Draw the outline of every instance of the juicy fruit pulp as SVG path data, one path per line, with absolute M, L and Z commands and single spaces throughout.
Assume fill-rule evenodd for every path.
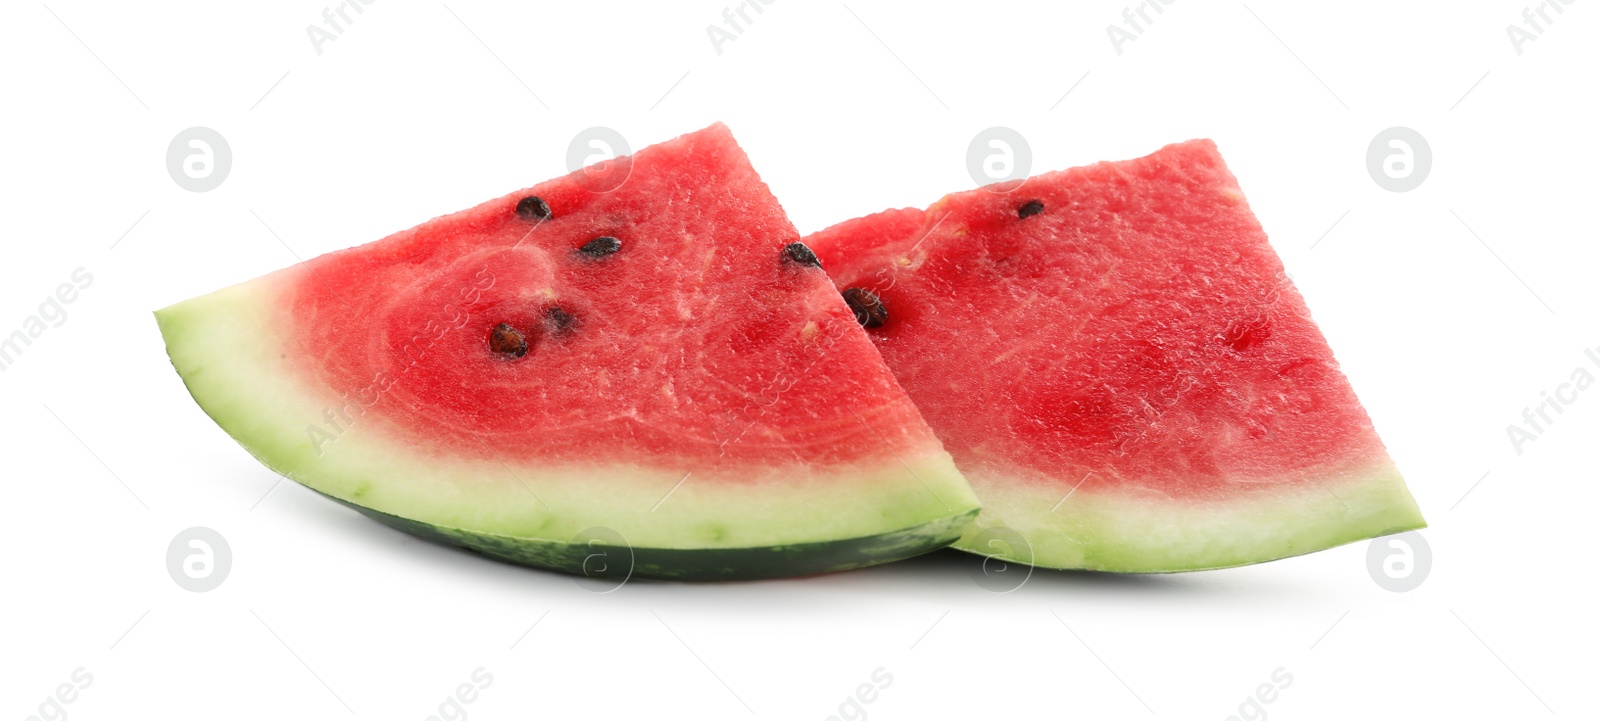
M 271 468 L 390 524 L 515 561 L 583 573 L 594 534 L 630 548 L 639 575 L 685 578 L 740 578 L 810 573 L 881 563 L 946 545 L 977 510 L 974 497 L 819 267 L 793 261 L 796 233 L 725 127 L 718 125 L 610 162 L 606 169 L 627 179 L 597 184 L 589 169 L 157 312 L 170 357 L 197 401 L 226 431 Z
M 987 188 L 950 195 L 927 210 L 893 210 L 840 224 L 807 239 L 898 378 L 982 499 L 985 510 L 957 546 L 1052 567 L 1124 571 L 1169 571 L 1232 566 L 1284 557 L 1424 525 L 1416 505 L 1231 175 L 1210 141 L 1190 141 L 1136 160 L 1083 167 L 1032 178 L 1017 188 Z M 996 526 L 1022 534 L 1027 549 L 990 543 Z

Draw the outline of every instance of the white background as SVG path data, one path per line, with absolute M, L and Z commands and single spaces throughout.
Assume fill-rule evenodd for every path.
M 69 313 L 0 375 L 0 472 L 5 502 L 0 718 L 25 719 L 81 666 L 94 679 L 66 709 L 70 718 L 426 718 L 481 666 L 495 679 L 466 710 L 470 718 L 826 718 L 880 666 L 895 679 L 865 710 L 869 718 L 1226 718 L 1281 666 L 1295 680 L 1263 709 L 1270 719 L 1594 717 L 1593 527 L 1600 390 L 1589 389 L 1518 455 L 1505 430 L 1600 348 L 1596 283 L 1596 19 L 1590 3 L 1572 4 L 1518 54 L 1505 28 L 1523 23 L 1523 1 L 1449 3 L 1174 3 L 1118 54 L 1107 35 L 1129 2 L 988 3 L 968 9 L 908 3 L 774 3 L 719 54 L 707 36 L 727 2 L 557 4 L 376 2 L 317 54 L 305 28 L 322 22 L 324 2 L 139 4 L 59 0 L 0 9 L 0 194 L 5 212 L 0 269 L 0 336 L 15 330 L 79 266 L 95 276 Z M 980 129 L 1007 125 L 1029 139 L 1036 171 L 1137 156 L 1192 136 L 1216 139 L 1430 519 L 1431 573 L 1417 590 L 1392 594 L 1369 577 L 1365 543 L 1249 568 L 1156 578 L 1038 572 L 1012 594 L 986 592 L 970 579 L 971 557 L 946 552 L 882 568 L 801 580 L 711 585 L 633 583 L 599 596 L 565 578 L 414 541 L 320 498 L 261 467 L 199 412 L 166 362 L 151 310 L 564 173 L 567 142 L 593 124 L 615 128 L 640 147 L 721 120 L 729 124 L 802 233 L 889 206 L 922 205 L 969 186 L 965 148 Z M 191 525 L 217 529 L 233 549 L 232 574 L 208 594 L 179 589 L 164 567 L 168 541 Z M 1391 125 L 1417 129 L 1433 149 L 1432 173 L 1411 193 L 1383 191 L 1365 169 L 1367 143 Z M 232 173 L 212 192 L 183 191 L 166 173 L 167 143 L 189 126 L 216 128 L 232 146 Z

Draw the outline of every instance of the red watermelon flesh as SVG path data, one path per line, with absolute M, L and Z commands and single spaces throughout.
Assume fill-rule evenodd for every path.
M 878 563 L 935 548 L 954 539 L 977 509 L 970 491 L 852 316 L 726 128 L 718 125 L 607 163 L 608 183 L 588 169 L 158 312 L 170 356 L 197 401 L 224 429 L 272 469 L 394 525 L 517 561 L 575 572 L 586 571 L 594 529 L 635 558 L 636 574 L 676 578 L 741 578 L 809 573 Z
M 1017 188 L 996 186 L 949 195 L 927 210 L 893 210 L 835 225 L 806 239 L 847 297 L 869 291 L 881 306 L 883 323 L 868 330 L 885 359 L 983 500 L 985 510 L 958 546 L 1053 567 L 1127 571 L 1170 571 L 1238 565 L 1289 556 L 1423 525 L 1421 515 L 1322 335 L 1211 141 L 1190 141 L 1136 160 L 1095 165 L 1034 177 Z M 1027 549 L 991 544 L 999 526 L 1023 535 Z

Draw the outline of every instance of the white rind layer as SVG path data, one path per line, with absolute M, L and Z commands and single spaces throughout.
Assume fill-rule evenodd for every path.
M 1210 497 L 1172 498 L 1157 493 L 1069 491 L 1070 486 L 1024 482 L 970 469 L 967 478 L 984 502 L 983 511 L 955 546 L 964 550 L 1052 568 L 1128 572 L 1167 572 L 1232 567 L 1299 555 L 1373 537 L 1420 528 L 1426 525 L 1398 470 L 1385 456 L 1363 468 L 1298 476 L 1283 483 L 1258 484 L 1255 489 L 1232 489 Z M 1017 550 L 1002 541 L 1010 534 L 989 529 L 1009 529 L 1023 536 L 1025 547 Z

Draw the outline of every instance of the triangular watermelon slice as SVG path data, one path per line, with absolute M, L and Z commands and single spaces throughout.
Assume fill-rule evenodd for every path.
M 977 512 L 974 496 L 890 372 L 727 129 L 718 124 L 605 165 L 531 187 L 362 246 L 321 257 L 157 312 L 169 355 L 196 401 L 222 428 L 271 469 L 393 525 L 511 561 L 576 573 L 695 579 L 774 577 L 839 570 L 899 559 L 949 544 Z
M 1015 188 L 996 186 L 949 195 L 927 210 L 894 210 L 843 223 L 807 238 L 890 366 L 976 490 L 985 508 L 958 547 L 1051 567 L 1147 573 L 1225 567 L 1290 556 L 1425 525 L 1419 510 L 1299 295 L 1211 141 L 1190 141 L 1136 160 L 1083 167 L 1036 177 Z M 998 526 L 1021 535 L 1026 543 L 1011 542 Z

